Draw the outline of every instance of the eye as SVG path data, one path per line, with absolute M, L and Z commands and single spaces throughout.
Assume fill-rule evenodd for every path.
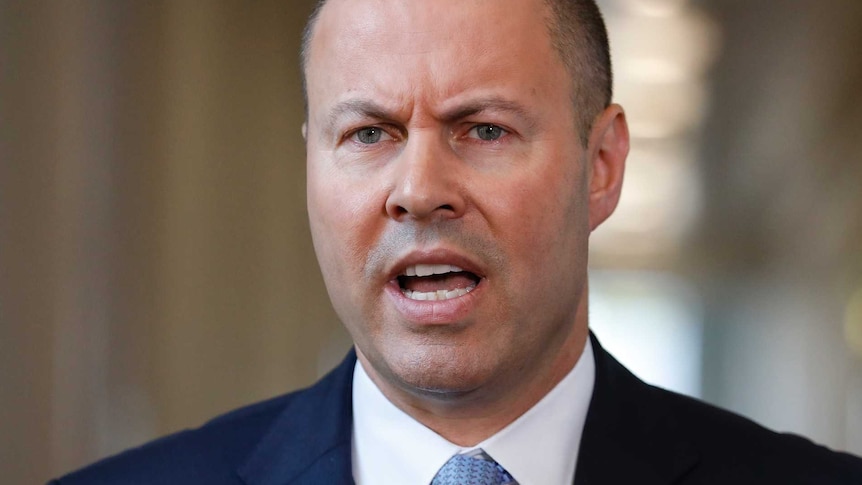
M 497 125 L 489 124 L 482 124 L 474 126 L 470 131 L 468 135 L 472 138 L 477 138 L 484 141 L 495 141 L 501 138 L 506 132 L 506 130 Z
M 369 145 L 378 143 L 383 140 L 391 138 L 384 130 L 378 127 L 372 127 L 365 127 L 358 130 L 353 134 L 353 138 L 360 142 L 360 143 Z

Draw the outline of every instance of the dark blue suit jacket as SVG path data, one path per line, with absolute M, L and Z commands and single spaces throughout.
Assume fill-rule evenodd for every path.
M 833 452 L 800 437 L 774 433 L 748 420 L 693 399 L 647 385 L 631 374 L 601 347 L 591 335 L 596 363 L 596 382 L 581 443 L 575 485 L 621 484 L 659 485 L 682 484 L 862 484 L 862 460 L 854 456 Z M 351 484 L 352 375 L 356 357 L 352 351 L 338 367 L 312 387 L 226 414 L 198 428 L 181 432 L 101 461 L 51 483 L 56 485 L 147 484 L 264 485 Z

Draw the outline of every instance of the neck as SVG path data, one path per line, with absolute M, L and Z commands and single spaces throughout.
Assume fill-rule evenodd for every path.
M 432 393 L 405 390 L 391 386 L 375 372 L 363 355 L 358 351 L 358 356 L 370 378 L 390 401 L 397 407 L 450 442 L 465 447 L 475 446 L 500 431 L 530 409 L 554 388 L 574 367 L 582 355 L 588 336 L 586 316 L 586 303 L 579 306 L 575 323 L 559 347 L 549 351 L 552 357 L 539 365 L 524 364 L 516 373 L 474 391 L 450 394 Z

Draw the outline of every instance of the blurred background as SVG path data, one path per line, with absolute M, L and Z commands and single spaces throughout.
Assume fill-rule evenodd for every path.
M 342 358 L 351 343 L 330 308 L 312 250 L 304 205 L 304 149 L 299 129 L 303 117 L 297 55 L 300 33 L 312 1 L 225 1 L 0 0 L 0 464 L 4 483 L 34 483 L 166 433 L 200 424 L 223 411 L 310 384 Z M 642 378 L 735 410 L 774 429 L 802 433 L 828 446 L 862 454 L 862 46 L 862 3 L 855 0 L 604 0 L 617 74 L 616 97 L 627 109 L 634 141 L 619 213 L 593 235 L 591 323 L 603 343 Z

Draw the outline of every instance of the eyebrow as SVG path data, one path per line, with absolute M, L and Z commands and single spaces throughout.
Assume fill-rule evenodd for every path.
M 393 118 L 392 114 L 384 107 L 373 101 L 361 99 L 352 99 L 337 103 L 330 111 L 327 116 L 327 121 L 325 127 L 325 132 L 332 132 L 339 119 L 345 116 L 364 118 L 374 118 L 384 120 L 389 120 Z
M 455 107 L 445 112 L 442 117 L 445 121 L 449 122 L 465 118 L 486 112 L 493 111 L 510 113 L 527 122 L 529 126 L 535 125 L 535 120 L 533 116 L 529 114 L 526 108 L 520 104 L 507 99 L 495 96 L 480 98 Z
M 533 116 L 529 114 L 526 108 L 520 104 L 507 99 L 496 96 L 479 98 L 457 106 L 443 112 L 441 119 L 448 123 L 489 111 L 508 112 L 522 119 L 531 127 L 535 125 L 536 121 Z M 327 117 L 326 131 L 332 131 L 341 116 L 352 116 L 362 118 L 372 118 L 382 120 L 392 120 L 397 118 L 392 112 L 373 100 L 359 99 L 351 99 L 337 103 L 330 111 Z
M 358 115 L 366 117 L 387 118 L 391 117 L 385 108 L 373 101 L 360 99 L 353 99 L 340 102 L 333 107 L 328 116 L 329 123 L 333 123 L 340 117 L 347 115 Z

